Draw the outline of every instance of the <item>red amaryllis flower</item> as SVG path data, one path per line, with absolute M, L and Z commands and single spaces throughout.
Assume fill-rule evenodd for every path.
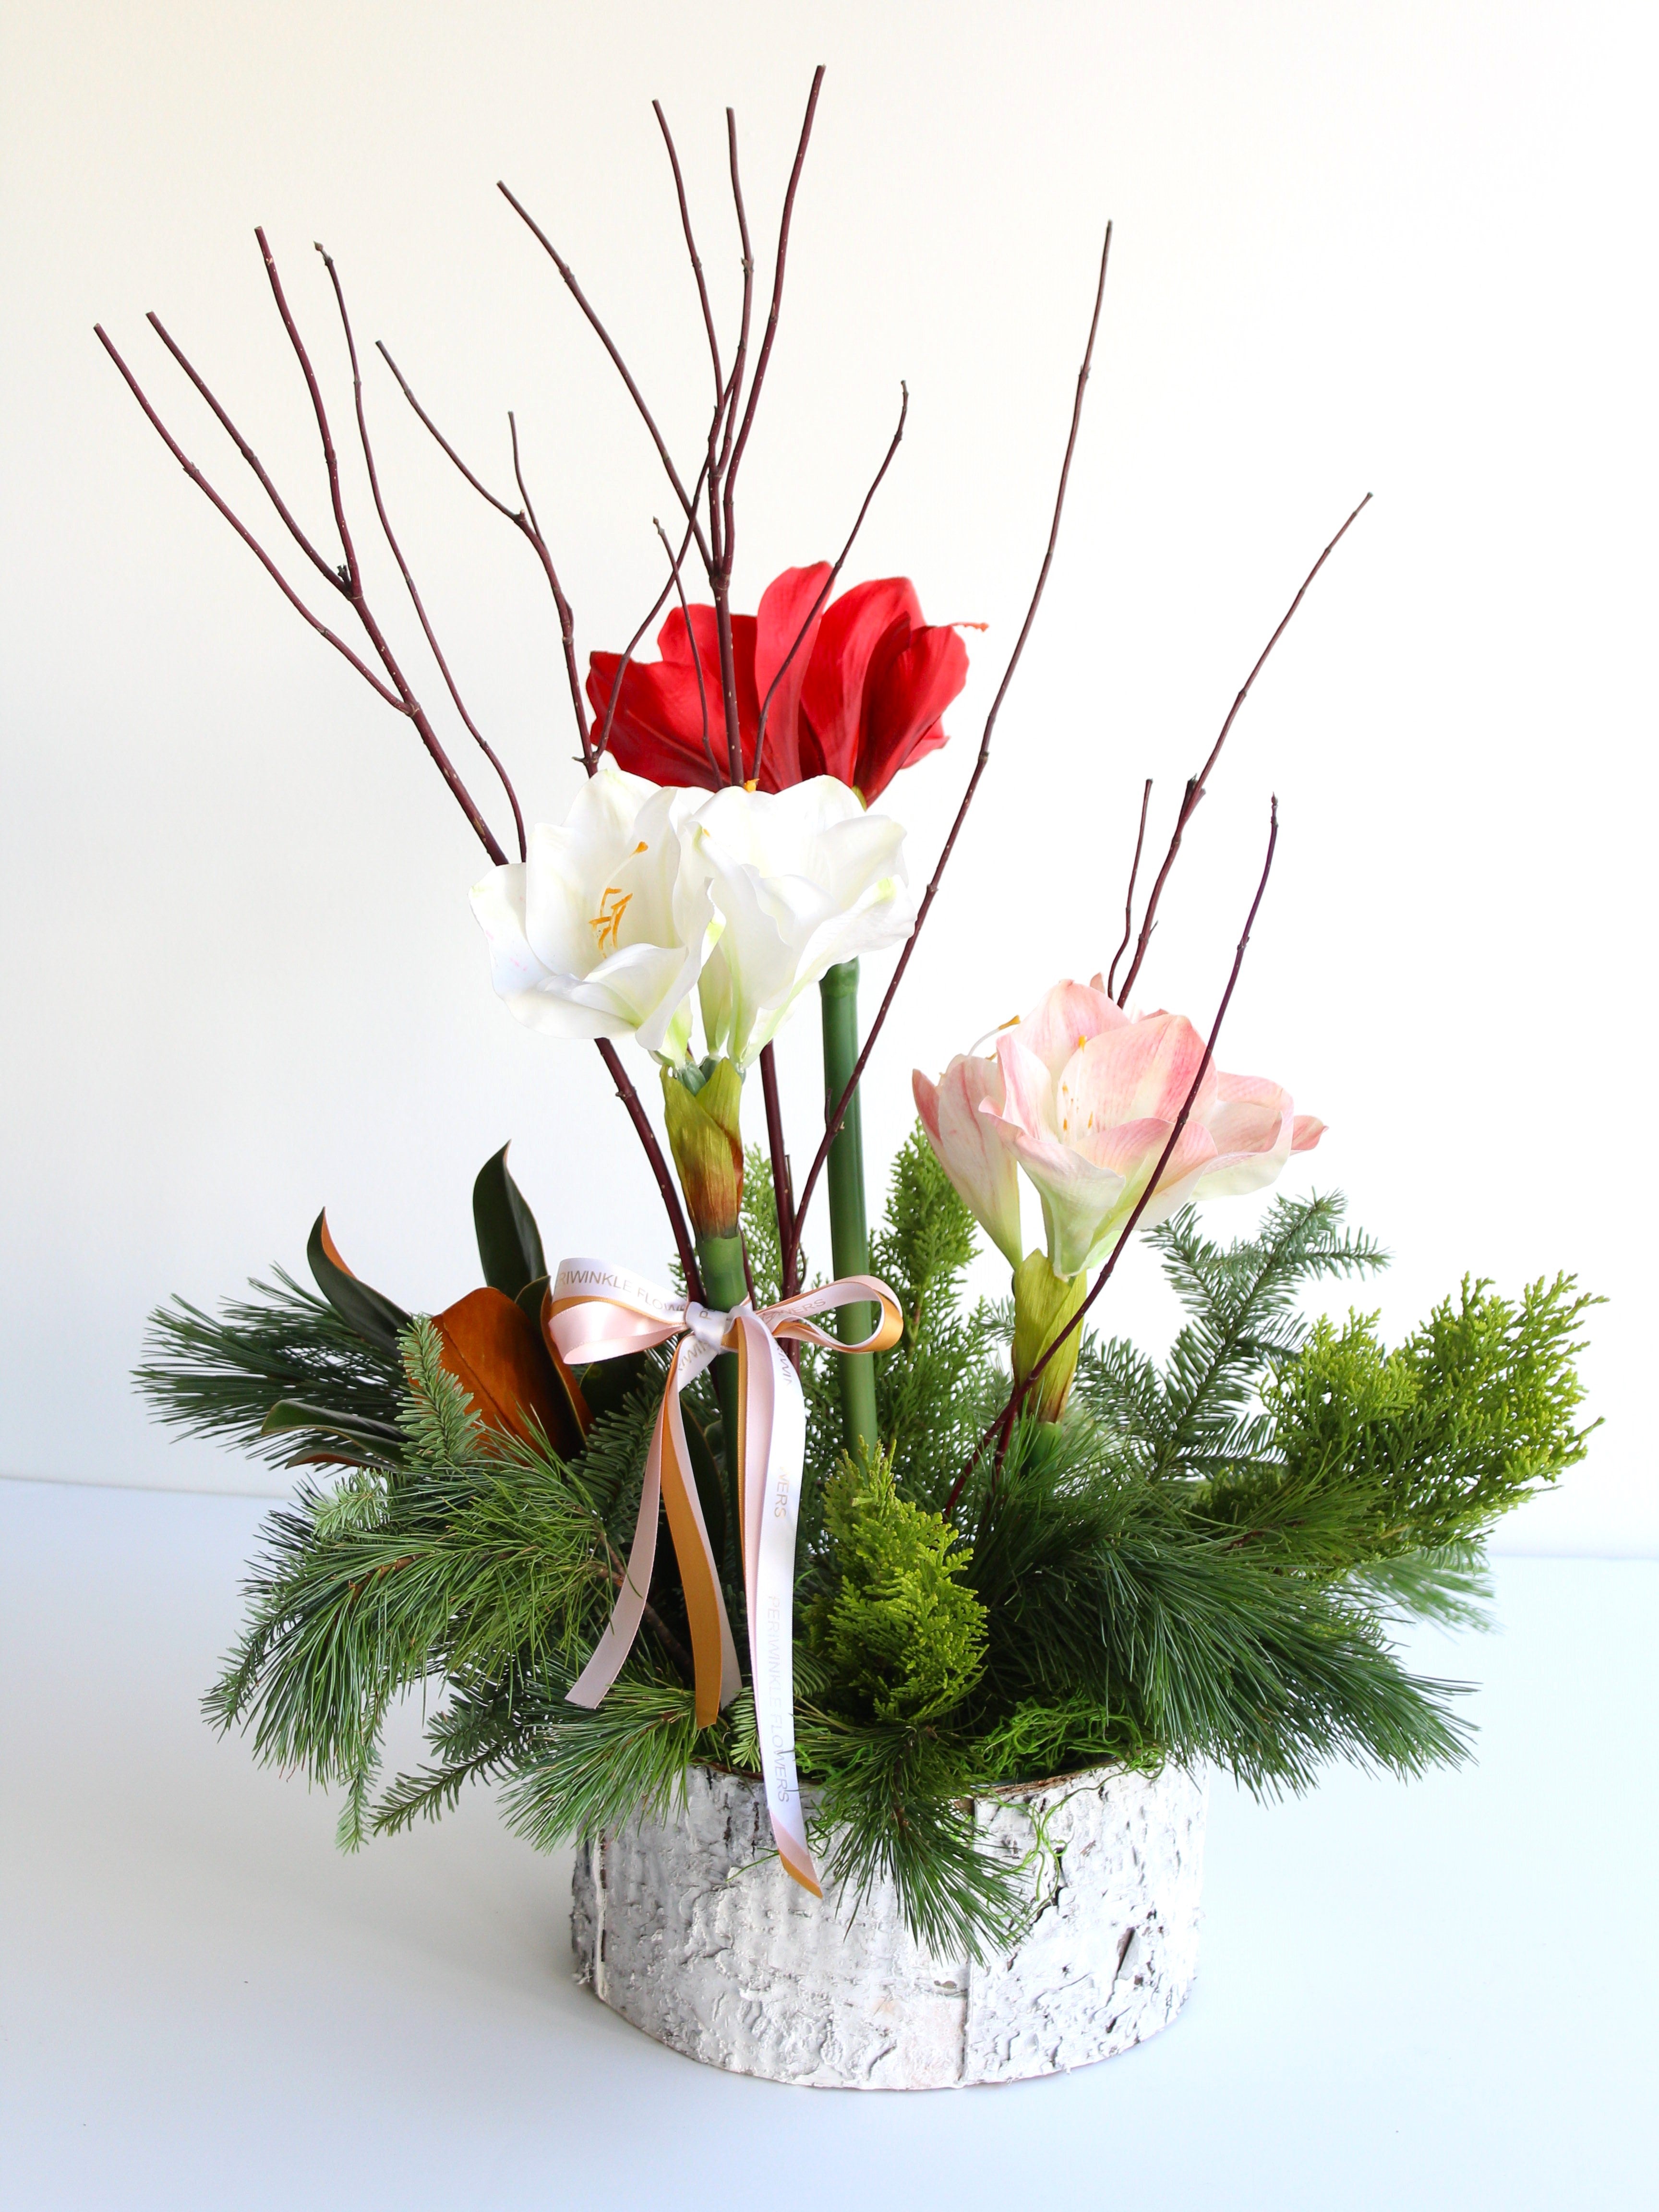
M 732 617 L 743 774 L 753 779 L 759 715 L 769 692 L 757 787 L 774 793 L 818 775 L 832 775 L 873 802 L 895 774 L 946 741 L 940 717 L 965 683 L 969 656 L 957 628 L 926 626 L 914 587 L 906 578 L 883 579 L 854 586 L 825 607 L 795 643 L 830 572 L 827 563 L 787 570 L 767 588 L 756 615 Z M 717 787 L 730 780 L 714 608 L 698 605 L 672 613 L 659 634 L 659 660 L 630 664 L 621 679 L 608 748 L 623 769 L 662 784 Z M 603 725 L 622 656 L 594 652 L 586 687 L 598 724 Z

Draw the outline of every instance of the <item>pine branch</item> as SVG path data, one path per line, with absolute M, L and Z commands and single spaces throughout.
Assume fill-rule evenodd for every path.
M 368 1422 L 396 1431 L 404 1377 L 397 1360 L 355 1334 L 330 1305 L 276 1268 L 274 1282 L 252 1281 L 252 1299 L 224 1302 L 216 1318 L 179 1298 L 151 1313 L 146 1340 L 146 1359 L 134 1371 L 134 1382 L 158 1419 L 195 1434 L 234 1444 L 258 1457 L 283 1466 L 301 1465 L 318 1449 L 314 1431 L 262 1433 L 272 1407 L 285 1400 L 302 1401 L 351 1423 Z

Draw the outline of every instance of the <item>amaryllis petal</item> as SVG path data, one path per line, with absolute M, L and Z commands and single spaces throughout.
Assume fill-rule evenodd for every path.
M 759 603 L 753 660 L 755 686 L 759 706 L 767 709 L 759 779 L 762 789 L 781 791 L 823 769 L 817 760 L 803 768 L 799 726 L 799 703 L 823 617 L 812 614 L 813 605 L 831 572 L 828 562 L 786 570 L 768 588 Z
M 1265 1104 L 1238 1103 L 1221 1105 L 1207 1121 L 1218 1152 L 1243 1155 L 1268 1152 L 1281 1147 L 1286 1156 L 1291 1149 L 1291 1118 L 1281 1107 Z
M 624 774 L 608 760 L 579 790 L 564 822 L 532 830 L 526 861 L 498 867 L 475 886 L 471 901 L 490 949 L 492 982 L 516 1016 L 529 1025 L 557 1036 L 635 1037 L 647 1051 L 683 1059 L 690 1029 L 689 1000 L 706 952 L 714 911 L 705 872 L 687 864 L 684 844 L 689 819 L 705 801 L 701 793 L 660 788 Z
M 1058 1074 L 1063 1115 L 1081 1129 L 1090 1125 L 1103 1127 L 1124 1121 L 1150 1117 L 1172 1123 L 1188 1097 L 1204 1060 L 1205 1042 L 1183 1018 L 1158 1012 L 1088 1037 Z M 1210 1066 L 1200 1080 L 1192 1110 L 1200 1120 L 1207 1117 L 1218 1091 L 1216 1072 Z
M 1294 1116 L 1291 1150 L 1296 1152 L 1309 1151 L 1316 1146 L 1327 1126 L 1315 1115 L 1302 1115 Z
M 622 672 L 607 748 L 609 755 L 626 771 L 665 784 L 717 789 L 730 780 L 715 613 L 714 607 L 697 604 L 685 611 L 676 608 L 659 633 L 659 659 L 632 660 Z M 755 690 L 756 617 L 738 615 L 732 618 L 732 648 L 740 732 L 746 763 L 751 758 L 758 708 Z M 586 690 L 597 740 L 603 729 L 623 662 L 620 654 L 596 652 L 591 655 Z
M 1033 1137 L 1054 1132 L 1052 1081 L 1042 1060 L 1025 1046 L 1023 1023 L 999 1034 L 993 1050 L 1000 1075 L 1004 1103 L 1000 1110 L 1010 1125 Z
M 968 670 L 967 647 L 960 632 L 951 627 L 934 627 L 915 629 L 900 650 L 878 655 L 858 754 L 854 782 L 868 801 L 876 799 L 897 771 L 914 763 L 947 741 L 941 715 L 965 686 Z
M 1023 1258 L 1017 1164 L 995 1111 L 1002 1105 L 1002 1086 L 995 1063 L 978 1056 L 955 1057 L 936 1085 L 917 1071 L 913 1073 L 913 1091 L 919 1115 L 949 1181 L 1013 1267 Z
M 1068 979 L 1053 987 L 1018 1025 L 1019 1042 L 1041 1060 L 1052 1075 L 1058 1078 L 1073 1054 L 1083 1048 L 1087 1040 L 1106 1031 L 1129 1027 L 1129 1018 L 1097 984 L 1082 986 Z
M 884 579 L 854 586 L 838 599 L 821 619 L 813 660 L 802 691 L 802 706 L 822 771 L 854 785 L 866 714 L 866 690 L 872 660 L 888 634 L 896 629 L 900 647 L 921 621 L 919 602 L 908 579 Z
M 1011 1141 L 1020 1165 L 1038 1191 L 1042 1202 L 1050 1263 L 1057 1275 L 1069 1278 L 1087 1265 L 1099 1237 L 1101 1222 L 1113 1218 L 1125 1190 L 1124 1176 L 1093 1163 L 1055 1138 L 1013 1131 Z
M 799 994 L 836 963 L 902 942 L 914 925 L 914 910 L 904 891 L 903 828 L 889 816 L 866 811 L 853 791 L 829 778 L 817 778 L 776 793 L 729 787 L 702 804 L 687 842 L 710 887 L 720 931 L 701 981 L 700 994 L 708 1045 L 747 1066 L 770 1041 Z

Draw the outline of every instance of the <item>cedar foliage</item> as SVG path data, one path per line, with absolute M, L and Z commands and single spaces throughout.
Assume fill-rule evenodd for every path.
M 1261 1794 L 1304 1789 L 1333 1758 L 1404 1776 L 1468 1753 L 1452 1685 L 1410 1675 L 1389 1648 L 1395 1622 L 1480 1618 L 1482 1537 L 1497 1516 L 1583 1455 L 1576 1358 L 1588 1298 L 1565 1276 L 1509 1300 L 1472 1281 L 1391 1352 L 1370 1314 L 1306 1325 L 1296 1301 L 1310 1283 L 1374 1273 L 1385 1255 L 1343 1224 L 1340 1197 L 1276 1201 L 1255 1237 L 1219 1246 L 1187 1211 L 1151 1234 L 1188 1317 L 1161 1369 L 1122 1339 L 1085 1340 L 1071 1405 L 1059 1424 L 1019 1423 L 1000 1466 L 976 1464 L 948 1522 L 945 1501 L 1007 1390 L 1009 1312 L 963 1293 L 977 1232 L 917 1129 L 897 1158 L 873 1263 L 903 1304 L 905 1335 L 876 1365 L 883 1449 L 856 1464 L 842 1455 L 832 1356 L 807 1353 L 808 1457 L 798 1552 L 797 1747 L 802 1776 L 821 1790 L 817 1848 L 854 1896 L 880 1876 L 896 1880 L 915 1936 L 941 1956 L 982 1955 L 1020 1923 L 1027 1885 L 975 1846 L 973 1793 L 1097 1765 L 1214 1761 Z M 472 1780 L 497 1782 L 508 1825 L 543 1850 L 670 1802 L 694 1760 L 759 1768 L 749 1690 L 708 1730 L 696 1727 L 683 1607 L 665 1541 L 640 1639 L 611 1693 L 592 1711 L 565 1697 L 609 1614 L 635 1514 L 662 1362 L 614 1376 L 579 1458 L 484 1430 L 422 1319 L 402 1334 L 398 1361 L 354 1335 L 337 1312 L 280 1275 L 214 1319 L 179 1303 L 157 1314 L 139 1384 L 164 1419 L 300 1465 L 322 1456 L 346 1462 L 330 1480 L 302 1471 L 293 1499 L 270 1515 L 246 1588 L 246 1626 L 205 1707 L 217 1726 L 248 1729 L 257 1756 L 343 1790 L 343 1845 L 441 1814 Z M 380 1733 L 395 1699 L 430 1690 L 424 1766 L 382 1779 Z M 777 1237 L 768 1174 L 746 1176 L 744 1228 L 759 1297 L 775 1295 Z M 689 1419 L 718 1447 L 718 1412 L 705 1379 L 685 1396 Z M 727 1602 L 742 1649 L 741 1579 L 727 1556 Z

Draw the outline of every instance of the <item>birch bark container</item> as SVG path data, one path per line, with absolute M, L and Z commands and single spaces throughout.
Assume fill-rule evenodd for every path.
M 909 2089 L 1002 2082 L 1067 2070 L 1111 2057 L 1170 2023 L 1195 1976 L 1206 1786 L 1172 1765 L 1153 1778 L 1106 1767 L 975 1800 L 975 1817 L 986 1847 L 1024 1869 L 1037 1910 L 1022 1941 L 984 1964 L 927 1956 L 906 1932 L 891 1884 L 877 1885 L 855 1905 L 829 1889 L 821 1903 L 792 1882 L 775 1860 L 760 1782 L 710 1768 L 692 1770 L 685 1806 L 636 1818 L 579 1850 L 573 1888 L 573 1941 L 581 1978 L 619 2015 L 678 2052 L 725 2069 L 810 2087 Z

